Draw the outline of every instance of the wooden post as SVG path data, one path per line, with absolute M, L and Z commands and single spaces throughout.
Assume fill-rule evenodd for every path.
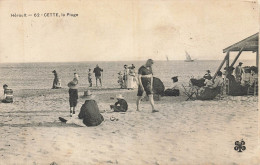
M 222 67 L 226 61 L 227 57 L 229 54 L 229 53 L 228 51 L 225 57 L 217 70 L 212 79 L 213 82 L 216 77 L 217 73 L 217 72 L 221 70 Z
M 230 67 L 229 66 L 230 54 L 229 50 L 227 53 L 226 62 L 226 68 Z
M 256 54 L 256 65 L 258 69 L 259 66 L 259 51 L 257 49 Z
M 241 54 L 244 48 L 245 47 L 242 47 L 239 52 L 238 54 L 230 66 L 231 67 L 233 67 L 237 60 Z

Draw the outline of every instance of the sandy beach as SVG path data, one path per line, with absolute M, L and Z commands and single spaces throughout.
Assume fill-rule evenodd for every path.
M 151 113 L 151 108 L 149 102 L 145 101 L 141 102 L 141 112 L 136 112 L 135 99 L 136 101 L 136 90 L 105 89 L 99 90 L 91 90 L 96 97 L 100 110 L 109 110 L 109 105 L 116 101 L 110 98 L 121 92 L 129 103 L 129 110 L 125 113 L 110 113 L 106 112 L 102 113 L 105 119 L 103 123 L 96 127 L 81 127 L 71 124 L 67 124 L 61 123 L 58 119 L 59 116 L 69 118 L 69 112 L 68 93 L 66 88 L 60 90 L 21 90 L 16 93 L 14 103 L 12 104 L 0 104 L 1 130 L 0 153 L 1 159 L 0 164 L 50 164 L 54 162 L 58 164 L 89 164 L 93 165 L 106 164 L 152 164 L 156 165 L 179 164 L 229 164 L 233 165 L 240 164 L 260 164 L 260 154 L 258 144 L 259 140 L 257 98 L 253 96 L 236 97 L 226 96 L 222 100 L 202 101 L 185 101 L 186 97 L 183 95 L 179 97 L 162 97 L 161 101 L 156 101 L 156 108 L 161 111 L 158 113 Z M 236 140 L 240 141 L 242 138 L 245 142 L 246 150 L 242 152 L 238 152 L 234 150 Z M 80 98 L 76 111 L 77 114 L 81 106 L 84 102 L 84 98 Z M 82 96 L 85 89 L 80 87 L 78 95 Z M 112 116 L 118 118 L 118 121 L 109 121 Z

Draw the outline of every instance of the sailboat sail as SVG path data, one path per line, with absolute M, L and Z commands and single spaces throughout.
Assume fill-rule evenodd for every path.
M 193 61 L 187 51 L 185 51 L 186 55 L 186 60 L 184 61 L 189 62 L 193 62 L 194 60 Z
M 166 55 L 166 60 L 169 61 L 168 55 L 167 57 Z
M 186 60 L 191 60 L 191 58 L 189 54 L 185 51 L 186 53 Z

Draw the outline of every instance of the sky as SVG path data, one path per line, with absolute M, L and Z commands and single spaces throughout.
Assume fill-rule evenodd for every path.
M 50 0 L 0 0 L 0 63 L 13 62 L 66 62 L 89 61 L 124 61 L 143 60 L 150 58 L 157 60 L 165 60 L 167 55 L 170 60 L 185 60 L 185 50 L 194 58 L 200 60 L 221 60 L 224 58 L 223 49 L 259 31 L 259 13 L 258 9 L 259 3 L 248 0 L 138 0 L 72 0 L 58 0 L 54 1 Z M 29 14 L 40 13 L 54 13 L 71 13 L 78 14 L 78 17 L 30 17 L 22 18 L 18 17 L 14 18 L 9 16 L 13 13 L 21 14 L 25 13 Z M 255 54 L 248 52 L 242 54 L 240 58 L 245 59 L 255 59 Z M 236 53 L 231 53 L 231 58 L 235 57 Z

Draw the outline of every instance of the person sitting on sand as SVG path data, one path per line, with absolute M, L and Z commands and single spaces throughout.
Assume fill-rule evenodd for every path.
M 124 97 L 120 94 L 119 93 L 116 97 L 118 101 L 113 105 L 110 105 L 110 108 L 114 110 L 114 112 L 126 112 L 128 108 L 128 104 L 127 103 L 124 99 Z
M 150 102 L 150 103 L 152 107 L 152 112 L 160 112 L 157 110 L 155 110 L 153 95 L 153 74 L 152 69 L 153 61 L 152 59 L 148 59 L 145 65 L 141 66 L 138 71 L 138 91 L 137 95 L 138 97 L 136 103 L 137 107 L 137 111 L 141 111 L 139 109 L 139 105 L 144 91 L 148 95 Z
M 213 88 L 221 87 L 223 84 L 222 72 L 220 70 L 219 72 L 218 70 L 217 75 L 214 81 L 213 80 L 213 84 L 210 86 L 208 87 Z
M 258 82 L 258 71 L 257 67 L 252 67 L 250 68 L 251 72 L 249 79 L 249 85 L 253 87 L 255 84 L 256 83 Z
M 3 85 L 4 92 L 4 96 L 2 100 L 3 103 L 13 103 L 13 90 L 8 88 L 8 85 L 6 84 Z
M 214 99 L 217 95 L 221 93 L 221 88 L 223 84 L 222 72 L 220 71 L 218 71 L 217 74 L 217 76 L 214 81 L 211 82 L 213 82 L 212 85 L 204 87 L 201 87 L 198 92 L 197 99 L 202 100 L 209 100 Z
M 220 87 L 222 86 L 224 81 L 222 77 L 222 73 L 223 72 L 219 71 L 217 73 L 216 79 L 215 77 L 214 81 L 210 80 L 205 83 L 207 85 L 205 87 L 211 88 L 211 89 L 215 88 Z
M 172 89 L 173 93 L 173 96 L 179 96 L 180 94 L 180 85 L 178 81 L 178 76 L 175 76 L 171 78 L 173 81 L 173 85 Z
M 96 126 L 102 123 L 103 120 L 104 122 L 104 119 L 102 115 L 100 113 L 97 103 L 94 99 L 94 97 L 89 90 L 86 93 L 86 99 L 85 103 L 81 107 L 79 115 L 78 114 L 79 119 L 83 119 L 83 123 L 87 126 Z
M 69 96 L 70 112 L 70 117 L 72 117 L 72 111 L 74 115 L 75 113 L 75 108 L 77 105 L 78 96 L 78 92 L 75 81 L 72 81 L 68 83 L 69 91 Z
M 86 101 L 85 102 L 82 106 L 78 115 L 78 117 L 73 117 L 68 120 L 65 119 L 61 117 L 59 117 L 59 120 L 68 124 L 75 124 L 79 126 L 97 126 L 101 124 L 104 120 L 103 116 L 100 114 L 98 106 L 95 100 L 94 101 L 94 96 L 92 95 L 90 91 L 87 91 L 85 96 Z M 83 120 L 83 121 L 81 120 L 82 118 Z
M 236 68 L 232 67 L 227 67 L 229 68 L 224 68 L 226 71 L 226 77 L 228 81 L 228 85 L 229 89 L 228 94 L 234 96 L 239 96 L 246 95 L 247 93 L 247 88 L 248 88 L 247 86 L 243 86 L 238 82 L 236 80 L 234 76 L 233 74 L 232 76 L 233 70 Z
M 164 91 L 164 95 L 167 96 L 179 96 L 180 94 L 180 84 L 178 82 L 178 78 L 179 77 L 175 76 L 171 78 L 173 81 L 173 87 L 171 89 L 167 89 Z
M 203 77 L 204 79 L 211 80 L 212 78 L 212 77 L 210 73 L 211 73 L 210 70 L 205 71 L 207 72 Z

